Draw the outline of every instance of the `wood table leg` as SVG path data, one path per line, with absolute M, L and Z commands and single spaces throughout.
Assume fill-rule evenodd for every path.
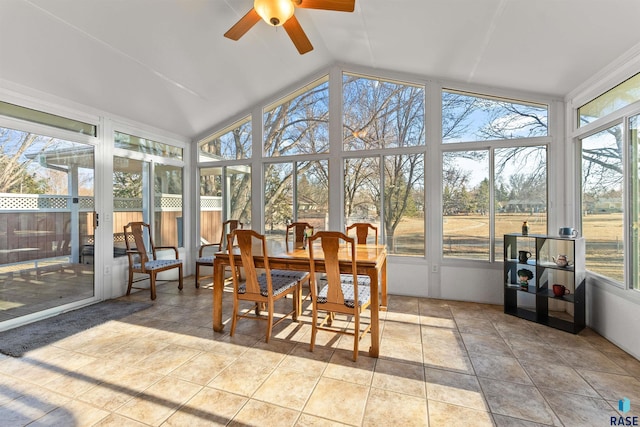
M 371 345 L 369 352 L 370 357 L 379 357 L 380 337 L 379 313 L 380 309 L 379 304 L 379 296 L 378 269 L 369 269 L 368 274 L 371 281 L 370 285 L 371 289 L 371 303 L 370 307 L 371 313 Z
M 381 268 L 381 302 L 380 311 L 387 311 L 388 304 L 387 295 L 387 262 L 386 258 L 385 258 Z
M 213 314 L 212 312 L 213 320 L 213 329 L 217 332 L 222 332 L 224 328 L 224 324 L 222 322 L 222 301 L 224 289 L 224 273 L 225 267 L 218 259 L 214 259 L 213 274 Z

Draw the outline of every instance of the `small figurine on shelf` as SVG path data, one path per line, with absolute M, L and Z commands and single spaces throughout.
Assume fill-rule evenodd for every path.
M 529 282 L 533 277 L 533 272 L 527 269 L 521 269 L 517 271 L 520 287 L 521 291 L 522 290 L 528 291 Z
M 529 226 L 527 221 L 524 221 L 522 227 L 522 234 L 523 236 L 527 236 L 529 232 Z

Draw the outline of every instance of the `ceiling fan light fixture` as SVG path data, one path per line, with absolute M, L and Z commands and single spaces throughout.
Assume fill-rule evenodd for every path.
M 294 3 L 290 0 L 254 0 L 254 8 L 261 18 L 270 25 L 275 26 L 281 26 L 294 15 Z

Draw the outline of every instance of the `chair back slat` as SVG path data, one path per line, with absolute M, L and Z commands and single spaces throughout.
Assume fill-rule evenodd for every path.
M 233 251 L 234 243 L 238 248 L 245 274 L 246 288 L 246 293 L 251 294 L 260 294 L 260 287 L 258 281 L 258 274 L 254 257 L 254 243 L 260 242 L 261 250 L 264 260 L 269 291 L 271 291 L 271 286 L 269 274 L 268 260 L 266 250 L 266 238 L 253 230 L 248 230 L 236 229 L 227 236 L 227 248 L 229 252 Z M 233 256 L 229 257 L 232 272 L 236 270 L 235 261 Z M 235 286 L 239 286 L 236 279 L 236 275 L 234 275 Z
M 238 220 L 232 219 L 234 220 L 228 220 L 222 223 L 222 230 L 220 240 L 220 250 L 224 249 L 227 242 L 227 236 L 237 229 L 243 229 L 244 224 Z
M 149 239 L 150 243 L 153 249 L 153 244 L 149 225 L 143 222 L 132 222 L 124 226 L 125 241 L 128 250 L 137 250 L 140 261 L 143 266 L 149 259 L 147 254 L 148 254 L 145 243 L 145 238 Z M 131 247 L 131 243 L 135 243 L 135 248 Z M 131 237 L 133 238 L 133 242 L 131 241 Z
M 342 261 L 350 261 L 352 267 L 353 283 L 357 283 L 357 263 L 355 249 L 355 240 L 340 232 L 328 231 L 320 231 L 309 239 L 309 252 L 312 281 L 315 283 L 314 277 L 315 273 L 315 260 L 314 253 L 319 246 L 322 250 L 326 279 L 328 285 L 327 294 L 327 304 L 334 304 L 345 305 L 345 300 L 342 288 L 340 268 L 340 254 L 345 252 L 341 250 L 341 246 L 346 246 L 346 253 L 349 258 Z M 357 291 L 354 296 L 356 307 L 358 303 Z M 312 288 L 312 292 L 317 290 L 315 284 Z M 316 243 L 320 239 L 320 246 Z
M 305 244 L 305 234 L 306 230 L 311 230 L 312 234 L 315 228 L 306 222 L 293 222 L 287 226 L 285 237 L 285 242 L 287 249 L 289 248 L 290 238 L 293 237 L 293 249 L 299 248 L 303 248 Z
M 346 233 L 349 234 L 351 230 L 355 229 L 357 244 L 367 244 L 367 239 L 371 230 L 374 234 L 374 244 L 378 244 L 378 228 L 368 223 L 354 223 L 346 228 Z

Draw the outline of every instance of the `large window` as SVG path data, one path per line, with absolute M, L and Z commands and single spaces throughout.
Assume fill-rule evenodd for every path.
M 266 107 L 263 116 L 264 123 L 263 146 L 264 158 L 297 158 L 279 163 L 268 163 L 264 165 L 264 223 L 266 235 L 283 240 L 287 224 L 297 221 L 309 222 L 317 231 L 327 229 L 329 208 L 328 167 L 329 138 L 328 131 L 329 109 L 329 98 L 328 77 L 324 77 L 312 83 Z
M 325 153 L 329 148 L 328 124 L 329 106 L 329 100 L 328 77 L 325 77 L 266 107 L 263 115 L 264 129 L 264 157 L 272 157 L 302 154 Z
M 243 223 L 244 228 L 249 228 L 251 223 L 251 168 L 247 165 L 231 165 L 218 167 L 201 167 L 200 172 L 200 244 L 213 243 L 218 243 L 222 230 L 221 225 L 225 220 L 236 219 Z
M 443 197 L 442 201 L 443 211 L 443 257 L 462 258 L 489 260 L 490 256 L 489 177 L 489 152 L 485 150 L 470 150 L 443 153 Z
M 360 150 L 379 150 L 380 154 L 373 156 L 344 159 L 344 209 L 345 223 L 364 222 L 372 223 L 381 229 L 381 235 L 392 254 L 424 256 L 425 250 L 425 214 L 424 198 L 425 92 L 423 86 L 369 78 L 350 74 L 343 74 L 343 139 L 344 149 L 353 152 Z
M 640 72 L 632 77 L 578 108 L 578 127 L 584 126 L 598 119 L 616 111 L 639 100 L 640 100 Z
M 250 117 L 246 117 L 215 134 L 198 143 L 199 162 L 228 160 L 241 159 L 247 159 L 251 157 L 252 150 L 251 129 L 251 122 Z
M 539 104 L 516 101 L 448 90 L 444 90 L 442 96 L 443 143 L 448 144 L 442 156 L 443 257 L 493 261 L 500 252 L 504 234 L 521 231 L 523 222 L 527 221 L 531 233 L 547 234 L 547 145 L 531 145 L 531 138 L 538 140 L 547 135 L 548 107 Z M 484 148 L 475 148 L 481 144 Z
M 624 253 L 625 239 L 623 189 L 623 125 L 619 124 L 582 139 L 582 234 L 586 239 L 586 265 L 589 270 L 620 282 L 624 282 Z
M 449 143 L 524 138 L 547 136 L 548 107 L 544 105 L 462 92 L 451 90 L 444 90 L 442 94 L 442 142 Z
M 307 161 L 265 164 L 265 175 L 264 179 L 265 193 L 265 230 L 267 235 L 283 239 L 287 224 L 298 221 L 307 222 L 314 227 L 315 231 L 326 230 L 328 226 L 328 161 L 323 160 L 319 161 Z
M 425 106 L 425 92 L 423 86 L 411 85 L 404 83 L 369 78 L 345 73 L 343 79 L 343 140 L 345 150 L 368 150 L 378 148 L 390 149 L 388 148 L 423 146 L 425 142 Z
M 114 159 L 113 182 L 114 209 L 113 218 L 114 240 L 114 256 L 121 256 L 125 255 L 122 235 L 124 225 L 132 221 L 142 221 L 153 224 L 154 243 L 159 246 L 183 246 L 184 241 L 183 206 L 183 180 L 182 153 L 182 148 L 119 132 L 114 132 L 116 152 Z

